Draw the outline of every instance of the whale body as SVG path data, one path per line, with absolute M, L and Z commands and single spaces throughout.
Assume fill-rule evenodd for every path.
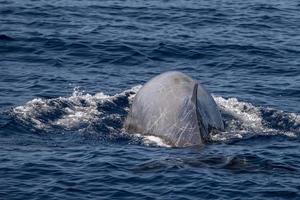
M 210 132 L 213 130 L 217 130 L 221 131 L 225 128 L 218 108 L 214 100 L 208 91 L 200 84 L 195 80 L 188 76 L 180 72 L 174 71 L 166 72 L 155 77 L 149 81 L 139 90 L 134 98 L 129 112 L 124 124 L 125 130 L 130 133 L 139 133 L 145 135 L 153 135 L 161 138 L 168 144 L 174 147 L 178 147 L 197 146 L 202 145 L 210 140 Z

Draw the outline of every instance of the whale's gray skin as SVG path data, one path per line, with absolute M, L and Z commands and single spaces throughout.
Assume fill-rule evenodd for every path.
M 134 98 L 128 115 L 125 121 L 125 130 L 130 133 L 139 133 L 145 135 L 152 135 L 160 137 L 167 143 L 172 146 L 177 147 L 196 146 L 201 145 L 210 140 L 209 133 L 212 129 L 223 130 L 224 126 L 219 110 L 214 100 L 204 87 L 190 77 L 180 72 L 174 71 L 170 71 L 159 75 L 153 78 L 140 89 Z

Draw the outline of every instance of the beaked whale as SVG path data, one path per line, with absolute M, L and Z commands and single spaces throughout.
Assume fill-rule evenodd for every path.
M 180 72 L 174 71 L 169 71 L 161 74 L 153 78 L 144 85 L 137 93 L 134 99 L 124 125 L 125 130 L 130 133 L 139 133 L 145 135 L 153 135 L 162 138 L 167 144 L 176 147 L 198 146 L 202 145 L 210 140 L 210 131 L 215 130 L 223 131 L 224 125 L 220 113 L 216 104 L 209 92 L 195 80 L 188 76 Z

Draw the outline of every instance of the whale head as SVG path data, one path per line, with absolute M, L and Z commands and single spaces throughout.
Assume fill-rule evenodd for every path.
M 124 126 L 127 132 L 132 133 L 139 133 L 145 135 L 153 135 L 162 138 L 167 143 L 172 146 L 177 147 L 195 146 L 202 145 L 210 140 L 210 132 L 212 129 L 223 130 L 224 128 L 223 122 L 219 111 L 215 102 L 207 90 L 196 81 L 190 77 L 180 72 L 174 71 L 164 73 L 153 78 L 144 85 L 138 92 L 134 98 Z

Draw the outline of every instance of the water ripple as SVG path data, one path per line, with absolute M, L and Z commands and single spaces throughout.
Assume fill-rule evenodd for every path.
M 300 123 L 299 119 L 300 85 L 299 57 L 300 3 L 294 0 L 286 1 L 264 0 L 223 2 L 215 1 L 151 0 L 147 1 L 111 0 L 98 1 L 90 0 L 56 1 L 50 0 L 32 1 L 0 0 L 0 163 L 0 196 L 6 199 L 119 199 L 180 199 L 297 199 L 299 195 L 299 171 L 300 167 L 299 146 Z M 197 79 L 211 91 L 222 112 L 226 128 L 224 133 L 212 134 L 213 142 L 203 148 L 170 148 L 159 138 L 128 134 L 122 129 L 123 121 L 136 91 L 151 77 L 168 70 L 179 70 Z

